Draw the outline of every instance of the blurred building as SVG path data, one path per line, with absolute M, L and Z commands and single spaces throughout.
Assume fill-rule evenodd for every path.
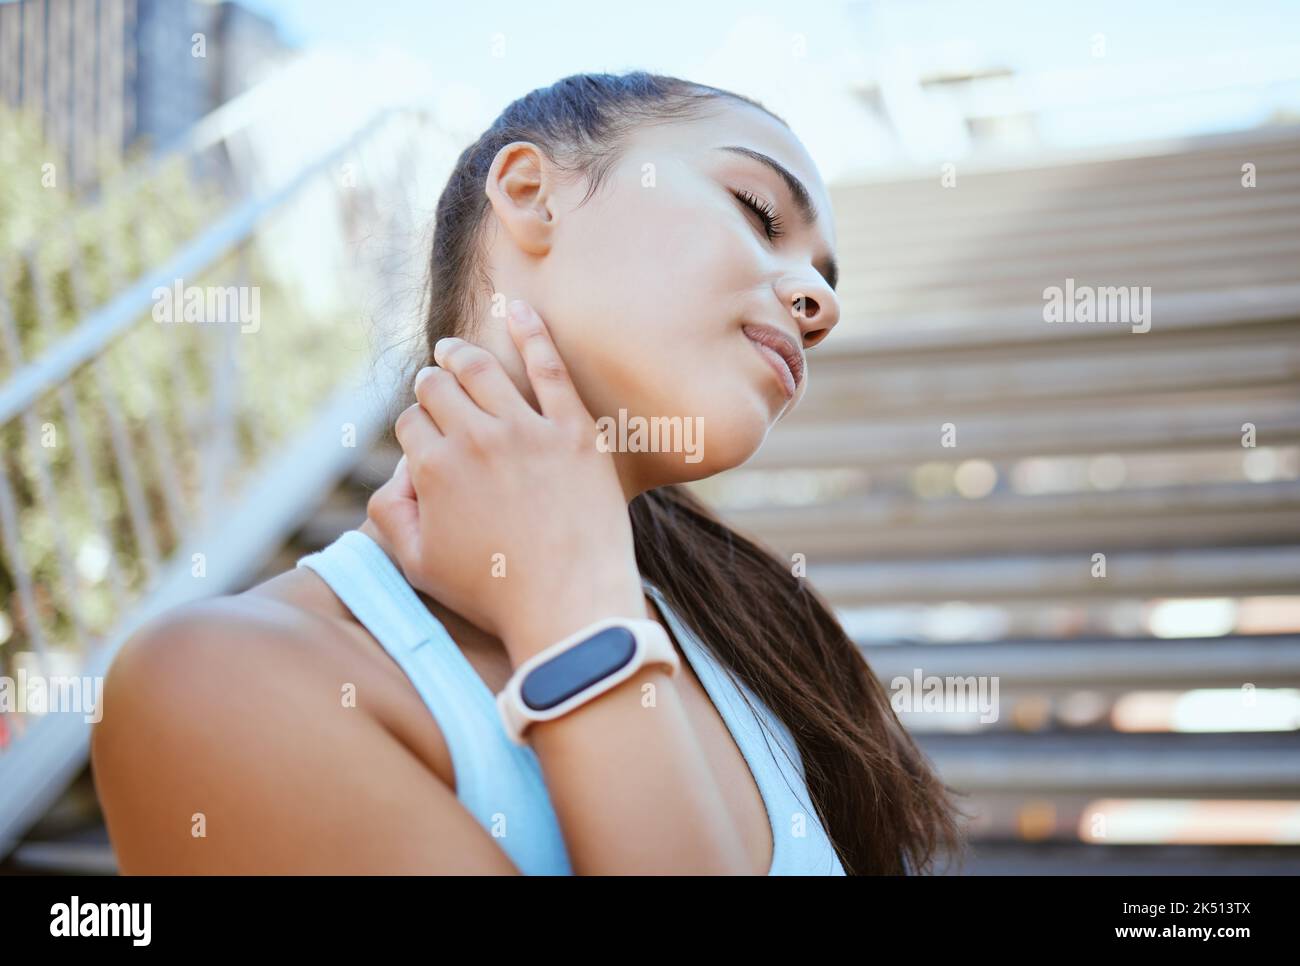
M 164 150 L 202 117 L 260 79 L 289 53 L 271 22 L 235 3 L 200 0 L 22 0 L 0 4 L 0 98 L 6 106 L 40 115 L 45 137 L 65 153 L 72 183 L 81 187 L 95 178 L 97 156 L 120 157 L 133 146 Z

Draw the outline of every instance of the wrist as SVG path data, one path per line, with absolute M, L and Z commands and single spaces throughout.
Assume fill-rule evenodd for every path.
M 598 619 L 555 641 L 520 664 L 496 700 L 506 733 L 516 744 L 525 744 L 535 725 L 566 719 L 574 711 L 616 691 L 624 698 L 642 693 L 646 684 L 655 687 L 676 675 L 682 665 L 671 638 L 659 623 L 648 618 L 636 619 L 617 616 Z M 591 724 L 579 727 L 579 734 L 590 734 Z
M 522 608 L 517 621 L 503 631 L 501 640 L 514 668 L 543 650 L 594 622 L 609 618 L 646 619 L 652 617 L 639 579 L 635 586 L 575 593 L 561 600 L 552 599 Z

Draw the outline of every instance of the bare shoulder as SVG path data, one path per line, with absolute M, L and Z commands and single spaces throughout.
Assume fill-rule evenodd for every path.
M 179 606 L 144 625 L 119 651 L 105 679 L 101 718 L 91 734 L 94 780 L 123 873 L 512 873 L 509 858 L 456 799 L 454 789 L 389 727 L 389 713 L 404 700 L 395 668 L 367 650 L 339 602 L 315 574 L 292 570 L 246 592 Z
M 153 675 L 165 672 L 180 674 L 199 668 L 197 662 L 233 662 L 250 653 L 260 660 L 282 658 L 310 640 L 318 644 L 317 652 L 328 651 L 341 640 L 342 629 L 318 610 L 305 606 L 281 589 L 273 589 L 270 584 L 290 575 L 284 574 L 250 591 L 199 600 L 174 607 L 140 627 L 118 652 L 110 668 L 110 677 L 131 674 L 146 669 Z M 278 586 L 287 590 L 287 582 Z
M 161 699 L 167 689 L 181 689 L 192 696 L 204 688 L 218 692 L 236 685 L 247 695 L 274 682 L 282 699 L 291 700 L 341 671 L 362 670 L 349 660 L 349 631 L 338 614 L 329 612 L 326 601 L 301 572 L 286 572 L 246 592 L 209 598 L 174 607 L 140 627 L 115 655 L 105 683 L 122 703 Z

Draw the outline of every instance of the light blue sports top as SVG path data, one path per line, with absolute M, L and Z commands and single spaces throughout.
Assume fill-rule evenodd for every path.
M 301 557 L 296 564 L 314 570 L 402 668 L 433 715 L 450 749 L 458 800 L 497 841 L 521 873 L 531 875 L 572 875 L 572 871 L 560 826 L 544 782 L 540 760 L 532 748 L 511 743 L 499 717 L 495 697 L 441 623 L 421 601 L 393 561 L 369 536 L 356 529 L 347 531 L 321 551 Z M 766 805 L 775 851 L 768 875 L 846 875 L 810 802 L 802 763 L 789 729 L 740 681 L 734 680 L 676 616 L 657 587 L 643 579 L 644 588 L 658 604 L 683 651 L 743 753 Z M 791 760 L 772 751 L 756 716 L 739 696 L 737 685 L 744 689 L 770 731 L 778 735 Z

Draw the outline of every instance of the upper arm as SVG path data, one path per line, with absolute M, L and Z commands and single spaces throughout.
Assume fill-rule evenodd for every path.
M 120 869 L 125 874 L 518 874 L 508 857 L 441 779 L 386 730 L 378 718 L 342 697 L 353 676 L 337 651 L 319 646 L 321 628 L 305 616 L 264 601 L 225 597 L 181 608 L 144 627 L 120 651 L 106 676 L 101 719 L 94 727 L 91 745 L 94 779 Z

